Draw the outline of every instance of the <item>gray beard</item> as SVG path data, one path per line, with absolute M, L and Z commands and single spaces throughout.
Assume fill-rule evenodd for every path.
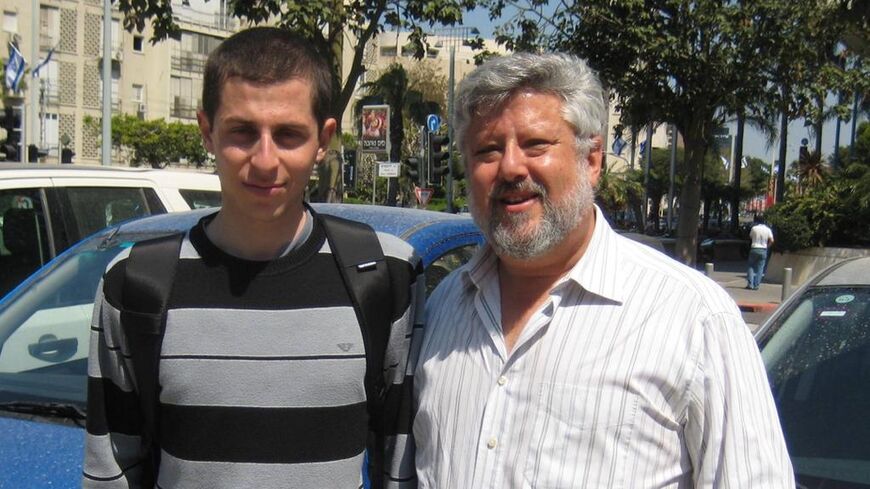
M 473 218 L 486 237 L 489 244 L 499 256 L 505 256 L 521 260 L 528 260 L 542 256 L 564 241 L 569 233 L 581 224 L 588 210 L 592 208 L 594 200 L 594 191 L 588 179 L 586 164 L 580 164 L 577 170 L 579 173 L 576 184 L 561 202 L 555 202 L 549 198 L 546 188 L 530 179 L 517 183 L 500 182 L 487 198 L 494 200 L 491 215 L 485 217 L 477 205 L 477 199 L 472 192 L 469 196 Z M 531 191 L 539 194 L 543 207 L 543 213 L 537 226 L 522 232 L 533 218 L 526 214 L 512 214 L 506 212 L 495 202 L 502 193 L 511 190 Z

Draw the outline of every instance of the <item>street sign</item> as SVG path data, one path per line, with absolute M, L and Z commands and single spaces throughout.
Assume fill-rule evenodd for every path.
M 427 129 L 431 132 L 437 132 L 440 127 L 441 120 L 439 116 L 435 114 L 428 114 L 426 121 Z
M 429 188 L 425 188 L 415 187 L 415 194 L 418 202 L 423 206 L 427 206 L 431 198 L 433 193 L 433 189 Z
M 400 172 L 400 163 L 396 162 L 380 162 L 378 165 L 378 176 L 380 177 L 395 178 L 399 176 Z

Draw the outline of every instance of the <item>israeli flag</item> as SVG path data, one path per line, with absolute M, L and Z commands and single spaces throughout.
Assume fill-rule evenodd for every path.
M 17 92 L 19 88 L 19 84 L 26 65 L 26 61 L 18 49 L 14 44 L 9 43 L 9 58 L 6 66 L 5 75 L 5 82 L 7 87 L 13 92 Z
M 730 168 L 730 162 L 725 157 L 720 155 L 720 158 L 725 169 L 725 170 L 729 170 Z
M 39 73 L 42 68 L 50 61 L 55 49 L 56 48 L 51 48 L 44 59 L 39 62 L 33 69 L 32 73 L 32 77 L 37 78 L 39 77 Z
M 646 147 L 646 141 L 642 141 L 639 146 L 639 154 L 643 155 L 645 151 Z
M 746 156 L 743 156 L 741 160 L 741 166 L 742 168 L 746 168 L 750 165 Z
M 627 144 L 621 137 L 616 137 L 612 144 L 612 150 L 614 154 L 621 156 L 621 153 Z

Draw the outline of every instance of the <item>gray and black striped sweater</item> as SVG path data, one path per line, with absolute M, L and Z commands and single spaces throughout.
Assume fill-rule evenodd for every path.
M 411 392 L 406 369 L 411 333 L 422 312 L 423 289 L 419 263 L 410 246 L 392 235 L 378 234 L 390 272 L 394 301 L 392 329 L 384 363 L 388 393 L 384 412 L 388 414 L 385 448 L 372 446 L 364 385 L 366 361 L 362 334 L 349 297 L 318 218 L 307 240 L 284 256 L 269 262 L 249 262 L 224 253 L 209 241 L 203 229 L 212 214 L 190 230 L 182 245 L 175 281 L 170 294 L 166 328 L 159 365 L 160 403 L 160 464 L 157 486 L 164 488 L 361 488 L 365 449 L 385 450 L 386 487 L 415 487 L 412 449 L 408 441 L 411 401 L 401 393 Z M 139 487 L 149 447 L 143 446 L 142 424 L 127 344 L 120 323 L 121 281 L 128 252 L 124 252 L 108 267 L 96 300 L 92 326 L 89 371 L 89 407 L 83 487 Z

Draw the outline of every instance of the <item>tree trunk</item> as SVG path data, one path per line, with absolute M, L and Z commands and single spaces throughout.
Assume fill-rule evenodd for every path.
M 741 110 L 737 117 L 737 125 L 735 139 L 735 147 L 732 164 L 734 167 L 734 174 L 733 189 L 731 197 L 731 215 L 730 232 L 736 236 L 739 230 L 739 216 L 740 194 L 740 188 L 743 152 L 743 144 L 745 120 L 745 115 Z
M 786 158 L 788 131 L 788 118 L 787 111 L 783 110 L 781 116 L 781 120 L 779 148 L 779 159 L 776 180 L 776 189 L 775 202 L 779 203 L 783 202 L 785 187 L 785 177 L 787 165 Z
M 701 185 L 701 175 L 706 150 L 709 144 L 712 131 L 709 127 L 711 123 L 699 117 L 700 122 L 691 121 L 679 131 L 684 135 L 686 160 L 684 181 L 680 194 L 680 208 L 675 249 L 675 259 L 685 264 L 692 266 L 696 260 L 698 239 L 698 222 L 700 207 Z

